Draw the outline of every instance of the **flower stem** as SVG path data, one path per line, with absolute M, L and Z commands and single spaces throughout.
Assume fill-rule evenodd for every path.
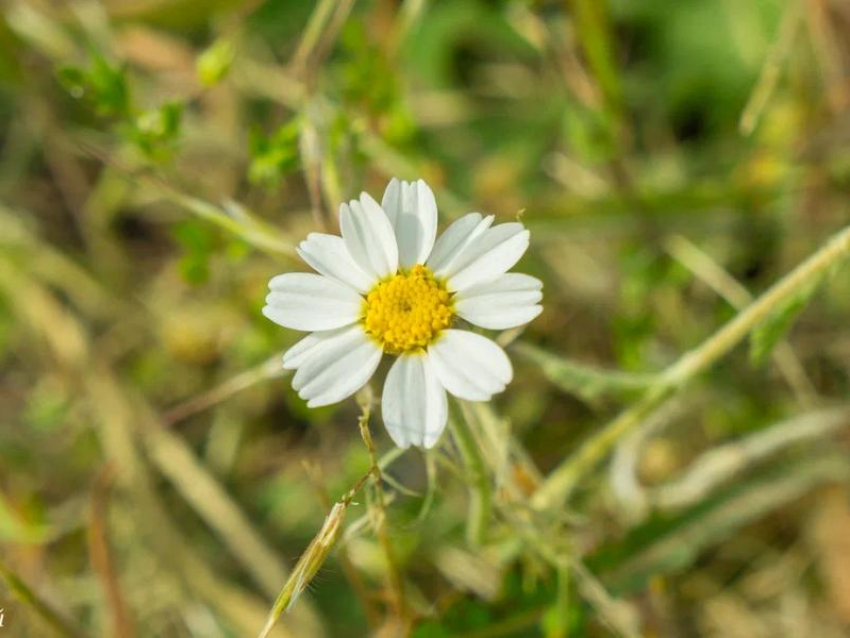
M 404 619 L 406 615 L 404 592 L 404 585 L 394 552 L 387 522 L 386 505 L 383 489 L 383 480 L 381 468 L 377 456 L 368 423 L 371 411 L 371 388 L 364 397 L 358 397 L 362 412 L 358 420 L 359 430 L 370 457 L 370 472 L 375 493 L 374 508 L 370 512 L 373 516 L 373 524 L 380 544 L 385 554 L 387 563 L 388 593 L 389 601 L 397 618 Z
M 450 410 L 449 419 L 453 437 L 461 454 L 470 480 L 469 489 L 470 500 L 468 517 L 467 536 L 471 545 L 482 545 L 486 539 L 486 533 L 491 513 L 492 505 L 491 486 L 485 463 L 474 435 L 459 406 L 454 400 L 450 400 Z
M 648 390 L 636 404 L 624 411 L 559 465 L 547 478 L 532 500 L 532 505 L 538 509 L 557 507 L 566 501 L 582 478 L 600 462 L 620 440 L 651 415 L 682 387 L 729 352 L 757 326 L 801 289 L 815 281 L 834 265 L 850 255 L 850 225 L 837 233 L 820 249 L 776 283 L 698 347 L 686 353 L 662 373 L 659 383 Z

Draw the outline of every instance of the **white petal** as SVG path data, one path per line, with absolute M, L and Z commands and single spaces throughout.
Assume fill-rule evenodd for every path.
M 324 334 L 321 332 L 316 332 L 308 335 L 297 342 L 286 351 L 283 356 L 283 368 L 287 370 L 296 370 L 305 360 L 309 358 L 311 353 L 325 341 L 319 335 Z M 335 331 L 326 331 L 330 333 Z
M 412 183 L 393 178 L 386 189 L 381 204 L 394 229 L 398 246 L 399 262 L 402 267 L 407 268 L 418 263 L 424 264 L 433 248 L 436 235 L 438 218 L 436 202 L 432 191 L 422 179 Z
M 392 366 L 386 380 L 382 396 L 382 414 L 385 425 L 394 443 L 402 449 L 413 445 L 428 449 L 434 446 L 445 428 L 447 417 L 447 401 L 446 392 L 435 376 L 428 356 L 421 353 L 400 356 Z
M 481 213 L 473 212 L 465 215 L 451 224 L 437 240 L 427 263 L 428 267 L 438 276 L 443 277 L 456 259 L 461 255 L 470 242 L 490 227 L 494 218 L 492 215 L 482 218 Z
M 363 329 L 358 325 L 350 325 L 345 327 L 333 330 L 320 331 L 311 333 L 293 345 L 283 354 L 283 368 L 289 370 L 294 370 L 301 366 L 303 363 L 319 353 L 329 344 L 333 343 L 335 338 L 349 331 Z
M 334 279 L 320 275 L 309 273 L 286 273 L 275 277 L 268 283 L 271 291 L 266 298 L 266 305 L 263 309 L 263 314 L 271 320 L 284 327 L 305 331 L 326 330 L 342 327 L 355 322 L 362 312 L 363 299 L 353 288 Z
M 398 267 L 398 247 L 390 220 L 374 199 L 366 193 L 362 193 L 359 201 L 353 199 L 347 204 L 342 204 L 340 208 L 340 222 L 343 238 L 350 254 L 363 271 L 376 280 L 395 273 Z
M 446 330 L 434 344 L 429 347 L 428 354 L 435 373 L 440 382 L 447 391 L 459 398 L 474 401 L 486 401 L 494 394 L 503 391 L 512 378 L 512 369 L 510 361 L 502 349 L 493 341 L 475 333 L 459 330 Z
M 511 268 L 520 258 L 527 249 L 529 242 L 529 232 L 519 223 L 513 222 L 498 225 L 488 229 L 470 242 L 463 250 L 461 255 L 454 261 L 446 274 L 448 278 L 447 287 L 450 291 L 461 291 L 474 285 L 494 280 Z
M 542 282 L 534 277 L 517 273 L 507 273 L 493 281 L 468 288 L 456 295 L 454 307 L 458 315 L 470 322 L 483 328 L 500 330 L 515 327 L 529 322 L 541 312 L 542 308 L 538 303 L 542 298 Z
M 374 280 L 361 269 L 350 255 L 343 239 L 339 236 L 319 233 L 310 233 L 305 240 L 301 242 L 297 250 L 302 259 L 320 274 L 337 279 L 364 293 L 368 291 L 374 284 Z
M 308 407 L 318 407 L 338 402 L 351 395 L 361 388 L 371 378 L 381 359 L 382 349 L 364 333 L 361 325 L 356 325 L 328 337 L 321 345 L 312 346 L 309 357 L 302 361 L 292 381 L 292 386 L 302 398 L 308 400 Z
M 394 229 L 396 225 L 398 216 L 402 206 L 402 184 L 407 184 L 407 182 L 403 182 L 394 177 L 388 183 L 381 201 L 381 206 Z

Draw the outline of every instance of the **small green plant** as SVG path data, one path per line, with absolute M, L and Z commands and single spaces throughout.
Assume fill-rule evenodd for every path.
M 72 98 L 81 100 L 91 108 L 97 115 L 115 122 L 125 138 L 146 158 L 155 163 L 164 163 L 173 156 L 180 136 L 184 104 L 179 102 L 169 102 L 152 109 L 140 110 L 133 102 L 126 66 L 112 63 L 96 50 L 91 50 L 89 67 L 61 66 L 56 73 L 60 83 Z
M 270 188 L 277 186 L 285 175 L 292 173 L 299 169 L 301 162 L 299 147 L 299 138 L 301 127 L 300 118 L 296 118 L 278 127 L 271 135 L 266 135 L 256 128 L 251 131 L 250 138 L 250 151 L 251 159 L 248 171 L 249 180 L 253 183 Z

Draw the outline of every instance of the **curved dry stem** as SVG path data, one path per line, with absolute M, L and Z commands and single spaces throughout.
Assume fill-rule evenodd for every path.
M 798 443 L 825 439 L 838 430 L 850 424 L 850 407 L 843 406 L 800 415 L 743 438 L 714 448 L 703 455 L 678 479 L 655 488 L 648 498 L 656 508 L 667 510 L 688 507 L 704 498 L 719 486 L 728 482 L 748 468 Z

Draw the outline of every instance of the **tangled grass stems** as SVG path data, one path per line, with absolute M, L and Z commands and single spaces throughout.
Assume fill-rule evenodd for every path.
M 659 383 L 648 390 L 637 403 L 623 412 L 555 468 L 532 498 L 532 505 L 539 510 L 559 507 L 569 498 L 583 477 L 599 463 L 619 441 L 651 415 L 681 388 L 711 366 L 730 351 L 753 330 L 799 291 L 816 281 L 832 267 L 842 262 L 850 253 L 850 226 L 846 226 L 835 234 L 826 244 L 776 283 L 698 347 L 686 353 L 662 373 Z

